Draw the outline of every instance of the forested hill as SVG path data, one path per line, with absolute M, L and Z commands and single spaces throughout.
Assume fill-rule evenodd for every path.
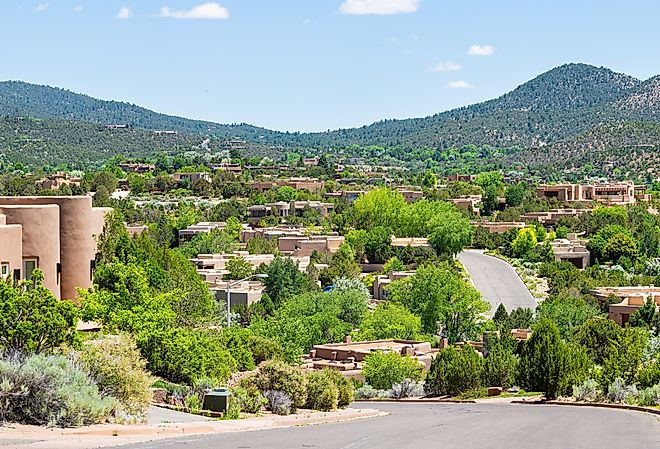
M 241 134 L 257 139 L 268 130 L 243 124 L 225 125 L 162 114 L 125 102 L 99 100 L 89 96 L 54 87 L 31 84 L 19 81 L 0 82 L 0 116 L 47 118 L 55 118 L 108 125 L 113 124 L 127 125 L 148 130 L 174 130 L 187 133 L 229 135 Z
M 0 82 L 0 115 L 66 119 L 105 124 L 129 124 L 136 128 L 174 130 L 187 133 L 234 137 L 261 144 L 326 149 L 341 147 L 377 145 L 388 148 L 433 148 L 442 149 L 469 144 L 509 147 L 515 146 L 531 148 L 566 140 L 603 125 L 630 121 L 646 123 L 660 123 L 660 76 L 644 81 L 603 68 L 582 64 L 567 64 L 548 71 L 499 98 L 422 118 L 381 121 L 368 126 L 320 133 L 282 133 L 244 124 L 224 125 L 159 114 L 131 104 L 111 101 L 104 101 L 60 89 L 17 82 Z M 228 117 L 232 111 L 222 111 Z

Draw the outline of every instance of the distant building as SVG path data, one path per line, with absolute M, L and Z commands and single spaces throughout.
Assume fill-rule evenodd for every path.
M 50 290 L 56 298 L 74 300 L 77 296 L 76 288 L 91 288 L 97 246 L 95 237 L 102 233 L 106 215 L 112 209 L 92 207 L 92 198 L 88 196 L 51 196 L 35 197 L 0 197 L 0 272 L 4 278 L 10 277 L 17 280 L 29 278 L 33 270 L 40 269 L 44 275 L 44 286 Z
M 451 174 L 453 175 L 448 175 L 446 179 L 450 182 L 459 182 L 457 181 L 466 182 L 472 182 L 476 179 L 476 175 L 456 174 Z
M 70 177 L 67 173 L 59 172 L 54 174 L 48 175 L 47 177 L 37 181 L 37 185 L 46 190 L 57 190 L 66 185 L 71 187 L 74 186 L 81 186 L 81 179 Z
M 480 227 L 486 230 L 490 233 L 504 233 L 512 229 L 522 229 L 526 227 L 526 223 L 522 222 L 500 222 L 478 221 L 472 221 L 471 224 L 476 227 Z
M 201 233 L 208 233 L 216 229 L 221 230 L 225 228 L 225 222 L 201 222 L 196 224 L 188 226 L 188 227 L 179 231 L 178 235 L 181 240 L 190 240 L 195 236 Z
M 264 191 L 279 187 L 290 187 L 299 190 L 307 190 L 316 193 L 320 192 L 324 186 L 324 182 L 320 180 L 312 178 L 299 178 L 290 178 L 282 180 L 266 181 L 252 181 L 249 186 L 255 190 Z
M 565 261 L 571 263 L 580 269 L 584 269 L 589 266 L 590 258 L 590 253 L 582 241 L 577 238 L 576 234 L 569 234 L 566 239 L 555 239 L 551 244 L 555 261 Z
M 125 172 L 130 173 L 144 173 L 153 172 L 156 168 L 155 164 L 131 162 L 125 162 L 118 164 L 118 167 Z
M 330 203 L 325 203 L 318 201 L 292 201 L 290 202 L 284 202 L 270 203 L 263 205 L 256 205 L 248 207 L 248 221 L 253 222 L 258 222 L 267 216 L 274 215 L 284 218 L 292 216 L 302 216 L 306 208 L 308 208 L 317 212 L 324 218 L 334 211 L 334 204 Z
M 296 257 L 300 257 L 311 256 L 314 252 L 321 253 L 333 253 L 337 252 L 346 239 L 342 236 L 330 235 L 313 235 L 311 236 L 287 236 L 278 238 L 278 248 L 280 252 Z
M 560 201 L 567 202 L 597 202 L 616 205 L 623 205 L 634 204 L 638 201 L 650 201 L 650 195 L 646 193 L 646 186 L 640 185 L 636 185 L 631 181 L 623 181 L 623 182 L 600 184 L 588 184 L 584 185 L 576 184 L 548 184 L 537 186 L 537 196 L 541 198 L 556 198 Z
M 230 287 L 230 292 L 231 308 L 241 305 L 251 305 L 260 301 L 264 290 L 264 287 L 262 283 L 257 281 L 244 281 Z M 227 293 L 228 287 L 232 281 L 219 281 L 209 288 L 217 301 L 221 303 L 226 303 L 227 299 Z
M 429 247 L 430 245 L 427 238 L 419 237 L 402 237 L 404 238 L 396 237 L 391 237 L 391 246 L 396 248 L 415 247 Z
M 210 182 L 212 178 L 208 172 L 192 172 L 190 173 L 175 173 L 173 176 L 174 180 L 178 182 L 182 182 L 186 181 L 191 183 L 197 180 L 204 180 Z
M 397 191 L 402 194 L 404 198 L 407 203 L 411 203 L 423 198 L 425 196 L 421 190 L 416 189 L 406 186 L 397 187 Z
M 466 195 L 451 199 L 447 200 L 460 208 L 472 212 L 476 215 L 480 215 L 480 207 L 482 200 L 482 195 Z
M 374 277 L 373 291 L 373 295 L 374 299 L 379 300 L 387 300 L 387 293 L 386 288 L 393 282 L 397 280 L 404 279 L 411 276 L 415 275 L 415 271 L 393 271 L 383 275 L 379 275 Z
M 526 213 L 520 216 L 520 219 L 526 221 L 537 221 L 546 226 L 552 226 L 556 225 L 559 219 L 563 217 L 577 217 L 583 214 L 591 211 L 591 209 L 574 209 L 567 208 L 563 209 L 553 209 L 549 211 L 537 212 L 532 212 Z
M 618 298 L 621 302 L 609 305 L 609 318 L 618 324 L 624 326 L 628 323 L 630 316 L 645 304 L 649 297 L 656 303 L 656 311 L 660 310 L 660 288 L 650 284 L 650 286 L 614 287 L 599 287 L 590 291 L 599 301 L 604 302 L 612 297 Z
M 328 198 L 341 199 L 346 201 L 353 202 L 362 195 L 366 193 L 366 191 L 358 190 L 350 191 L 344 190 L 335 192 L 331 192 L 324 194 L 324 197 Z

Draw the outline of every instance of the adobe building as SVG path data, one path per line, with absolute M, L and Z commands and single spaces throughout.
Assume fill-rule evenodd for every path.
M 498 222 L 476 221 L 471 221 L 471 224 L 476 227 L 480 227 L 485 229 L 489 233 L 493 234 L 495 233 L 499 234 L 504 233 L 512 229 L 522 229 L 526 227 L 526 223 L 522 222 Z
M 599 202 L 607 204 L 620 205 L 629 205 L 634 204 L 638 201 L 650 201 L 650 195 L 646 193 L 646 186 L 638 185 L 631 181 L 624 181 L 615 183 L 591 184 L 582 185 L 578 184 L 551 184 L 539 185 L 536 190 L 538 198 L 556 198 L 560 201 L 565 202 Z
M 336 343 L 315 345 L 307 357 L 303 358 L 303 368 L 312 369 L 320 369 L 329 368 L 338 370 L 345 376 L 363 380 L 362 369 L 365 357 L 372 352 L 390 352 L 397 353 L 403 356 L 407 355 L 416 358 L 425 371 L 429 369 L 432 359 L 440 350 L 432 348 L 430 342 L 424 342 L 405 340 L 383 340 L 352 342 L 351 337 L 346 335 L 343 343 Z
M 476 175 L 470 174 L 451 174 L 453 175 L 448 175 L 446 178 L 448 182 L 466 182 L 470 183 L 475 181 L 476 177 Z
M 629 322 L 630 316 L 645 304 L 649 297 L 656 303 L 656 311 L 660 310 L 660 288 L 650 284 L 650 286 L 610 287 L 600 287 L 590 290 L 590 293 L 596 297 L 599 301 L 603 302 L 612 297 L 620 299 L 619 303 L 609 305 L 609 319 L 624 327 Z
M 284 179 L 285 180 L 265 181 L 254 181 L 250 183 L 250 187 L 263 192 L 274 188 L 287 186 L 297 190 L 307 190 L 316 193 L 320 192 L 324 186 L 324 182 L 318 179 L 313 178 L 295 177 Z
M 373 286 L 373 296 L 375 300 L 387 300 L 387 287 L 393 282 L 397 280 L 404 279 L 412 276 L 417 272 L 413 271 L 392 271 L 384 275 L 375 276 Z
M 422 237 L 394 237 L 394 235 L 391 239 L 391 246 L 395 248 L 418 247 L 430 247 L 428 240 L 428 238 Z
M 334 211 L 334 204 L 330 203 L 325 203 L 318 201 L 292 201 L 290 202 L 282 202 L 270 203 L 263 205 L 254 205 L 247 208 L 248 216 L 248 221 L 253 223 L 261 221 L 264 218 L 271 215 L 278 216 L 283 218 L 295 216 L 299 217 L 303 215 L 306 208 L 308 208 L 319 213 L 322 217 L 326 217 Z
M 337 252 L 346 239 L 342 236 L 332 235 L 314 235 L 310 236 L 286 236 L 278 239 L 278 248 L 282 253 L 296 257 L 300 257 L 311 256 L 313 252 L 333 254 Z
M 554 259 L 556 262 L 565 261 L 571 263 L 580 269 L 584 269 L 589 266 L 590 258 L 590 252 L 582 241 L 578 239 L 576 234 L 568 234 L 566 239 L 555 239 L 550 243 L 554 254 Z
M 248 306 L 260 301 L 264 290 L 264 287 L 262 283 L 257 281 L 244 281 L 231 286 L 230 291 L 231 308 L 240 305 L 246 305 Z M 218 281 L 209 289 L 219 303 L 227 303 L 227 293 L 228 287 L 232 281 Z
M 482 200 L 482 195 L 466 195 L 451 199 L 447 200 L 462 209 L 473 212 L 476 216 L 480 215 L 480 207 Z
M 531 212 L 521 215 L 520 218 L 525 221 L 537 221 L 545 226 L 552 226 L 556 225 L 559 219 L 563 217 L 577 217 L 591 211 L 591 209 L 582 209 L 565 208 L 561 209 L 552 209 L 548 211 L 540 212 Z
M 203 233 L 208 233 L 214 230 L 223 230 L 225 226 L 225 222 L 199 222 L 199 223 L 191 225 L 184 229 L 179 230 L 178 236 L 180 240 L 190 240 L 197 235 Z
M 173 177 L 176 182 L 186 182 L 186 181 L 191 183 L 197 180 L 203 180 L 211 183 L 211 177 L 209 173 L 205 172 L 191 172 L 189 173 L 177 173 L 173 174 Z
M 91 288 L 95 257 L 97 250 L 96 237 L 102 233 L 106 214 L 112 209 L 92 207 L 92 198 L 88 196 L 48 196 L 44 197 L 0 197 L 0 259 L 3 272 L 15 279 L 28 279 L 34 269 L 40 269 L 44 275 L 44 285 L 59 299 L 75 299 L 77 295 L 76 288 Z

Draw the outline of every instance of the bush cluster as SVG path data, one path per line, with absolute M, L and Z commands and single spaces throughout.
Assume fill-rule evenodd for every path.
M 417 359 L 409 356 L 401 356 L 399 353 L 378 351 L 368 354 L 365 358 L 363 369 L 363 374 L 367 383 L 376 389 L 389 390 L 395 384 L 401 382 L 405 379 L 417 380 L 421 380 L 422 376 L 422 368 Z

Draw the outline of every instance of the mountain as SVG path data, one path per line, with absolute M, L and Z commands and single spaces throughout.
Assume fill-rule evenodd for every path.
M 368 126 L 317 133 L 293 133 L 273 131 L 246 124 L 225 125 L 160 114 L 128 103 L 100 100 L 61 89 L 15 81 L 0 82 L 0 116 L 41 118 L 51 120 L 50 125 L 60 124 L 66 129 L 65 121 L 99 124 L 130 124 L 138 137 L 140 130 L 176 130 L 191 137 L 180 137 L 193 141 L 200 136 L 239 138 L 268 151 L 271 156 L 282 155 L 281 148 L 304 148 L 320 151 L 341 151 L 350 157 L 359 148 L 378 146 L 387 149 L 389 159 L 410 160 L 402 154 L 416 154 L 414 150 L 426 149 L 439 151 L 469 145 L 509 148 L 517 147 L 538 153 L 542 159 L 545 147 L 563 142 L 577 142 L 572 139 L 608 125 L 624 123 L 660 123 L 660 75 L 645 81 L 601 67 L 582 64 L 566 64 L 548 71 L 495 99 L 421 118 L 381 121 Z M 108 148 L 122 147 L 121 142 L 113 142 Z M 603 140 L 612 134 L 604 133 Z

